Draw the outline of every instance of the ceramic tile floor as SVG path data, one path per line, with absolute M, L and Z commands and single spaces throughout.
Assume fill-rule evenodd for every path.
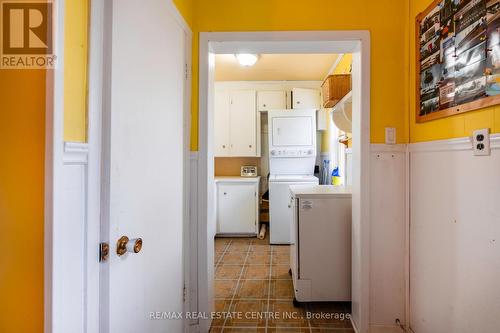
M 215 238 L 215 306 L 216 316 L 213 321 L 210 333 L 318 333 L 322 332 L 341 333 L 354 332 L 349 320 L 338 317 L 350 313 L 350 303 L 307 303 L 298 309 L 293 306 L 293 285 L 289 272 L 289 246 L 282 246 L 270 245 L 268 239 L 260 240 L 253 238 Z

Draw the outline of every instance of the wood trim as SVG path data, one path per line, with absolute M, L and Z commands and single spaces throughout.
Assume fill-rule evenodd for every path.
M 417 15 L 415 21 L 415 57 L 416 61 L 415 74 L 415 79 L 416 83 L 415 90 L 415 107 L 416 123 L 421 123 L 451 116 L 467 112 L 484 108 L 490 106 L 500 104 L 500 95 L 484 97 L 476 100 L 437 111 L 424 115 L 420 115 L 420 39 L 420 24 L 423 18 L 443 0 L 434 0 L 425 10 Z
M 438 111 L 425 115 L 421 116 L 417 114 L 417 123 L 421 123 L 427 121 L 433 120 L 467 112 L 484 108 L 490 106 L 495 105 L 500 103 L 500 94 L 495 96 L 483 97 L 483 98 L 470 102 Z

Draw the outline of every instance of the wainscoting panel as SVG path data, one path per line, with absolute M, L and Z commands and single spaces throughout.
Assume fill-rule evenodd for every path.
M 395 323 L 398 318 L 403 325 L 405 321 L 405 268 L 406 216 L 406 145 L 394 145 L 372 144 L 370 165 L 371 173 L 370 258 L 370 323 L 371 331 L 380 331 L 389 332 L 401 330 Z
M 63 332 L 86 333 L 87 296 L 87 215 L 88 175 L 87 171 L 88 159 L 88 144 L 72 143 L 65 142 L 63 160 L 62 192 L 64 205 L 60 206 L 60 224 L 58 229 L 53 231 L 65 236 L 57 238 L 57 242 L 54 243 L 54 270 L 62 273 L 54 275 L 53 292 L 55 299 L 53 300 L 57 313 L 54 313 L 56 319 L 53 323 L 55 332 Z
M 492 146 L 491 156 L 474 156 L 471 142 L 469 138 L 410 144 L 410 200 L 411 204 L 410 221 L 410 326 L 414 333 L 437 333 L 498 332 L 500 328 L 500 231 L 500 135 L 494 135 L 491 142 Z

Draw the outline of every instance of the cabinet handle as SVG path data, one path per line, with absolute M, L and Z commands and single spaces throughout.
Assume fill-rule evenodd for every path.
M 227 192 L 222 193 L 225 195 L 227 195 Z
M 249 145 L 249 148 L 252 148 L 252 145 Z
M 222 145 L 222 149 L 223 147 L 225 150 L 226 146 L 227 145 Z
M 295 102 L 298 104 L 300 104 L 300 101 Z
M 263 104 L 263 107 L 266 107 L 266 104 Z

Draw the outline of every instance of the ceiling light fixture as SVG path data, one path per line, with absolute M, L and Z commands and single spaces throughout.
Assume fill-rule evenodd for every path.
M 258 60 L 258 55 L 254 54 L 235 54 L 235 57 L 238 61 L 240 65 L 246 67 L 250 67 L 254 65 Z

